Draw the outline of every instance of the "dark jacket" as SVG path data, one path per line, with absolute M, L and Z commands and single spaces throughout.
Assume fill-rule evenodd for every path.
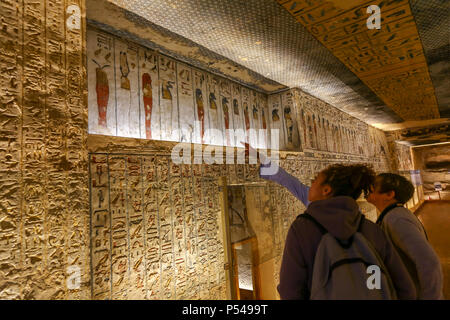
M 282 299 L 308 299 L 311 287 L 314 258 L 322 235 L 317 226 L 310 220 L 298 218 L 292 224 L 287 235 L 280 273 L 280 282 L 278 286 L 278 291 Z M 350 197 L 341 196 L 310 203 L 306 211 L 328 230 L 328 232 L 340 240 L 347 240 L 357 231 L 361 217 L 357 203 Z M 416 299 L 416 292 L 412 280 L 401 259 L 391 243 L 387 238 L 381 228 L 365 218 L 360 231 L 372 244 L 384 262 L 391 277 L 399 299 Z

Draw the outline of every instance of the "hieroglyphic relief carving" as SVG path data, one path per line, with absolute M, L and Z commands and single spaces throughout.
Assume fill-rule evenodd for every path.
M 116 128 L 115 87 L 114 70 L 115 66 L 114 61 L 114 38 L 106 34 L 98 33 L 88 30 L 88 46 L 94 50 L 93 54 L 89 56 L 88 62 L 88 69 L 91 70 L 95 68 L 95 73 L 88 74 L 88 87 L 96 90 L 89 90 L 89 105 L 93 106 L 89 110 L 89 132 L 94 133 L 116 135 Z
M 160 132 L 162 140 L 179 141 L 179 134 L 175 130 L 179 128 L 178 107 L 178 89 L 176 67 L 176 62 L 169 58 L 160 55 L 159 61 L 160 97 L 159 116 L 160 114 Z
M 232 110 L 231 91 L 231 83 L 227 80 L 220 80 L 220 101 L 222 114 L 221 118 L 222 122 L 221 126 L 222 126 L 224 134 L 224 139 L 223 144 L 227 146 L 235 146 L 233 138 L 229 131 L 234 129 Z
M 23 267 L 25 273 L 34 275 L 34 281 L 38 281 L 45 269 L 48 261 L 44 250 L 46 246 L 45 224 L 47 212 L 46 204 L 43 211 L 35 210 L 33 203 L 47 203 L 45 188 L 47 179 L 44 161 L 46 152 L 46 133 L 45 118 L 46 114 L 45 101 L 42 95 L 46 88 L 44 84 L 45 66 L 45 28 L 44 17 L 45 3 L 34 3 L 26 0 L 23 5 L 23 26 L 24 30 L 23 37 L 23 77 L 28 80 L 28 85 L 23 86 L 22 108 L 23 122 L 22 141 L 25 153 L 33 156 L 24 158 L 22 164 L 22 170 L 27 171 L 23 176 L 23 188 L 25 196 L 22 203 L 22 212 L 35 212 L 36 214 L 22 221 L 21 225 L 24 253 Z M 39 150 L 35 157 L 35 150 Z
M 92 285 L 94 299 L 117 298 L 165 298 L 175 290 L 174 298 L 204 298 L 219 297 L 224 294 L 223 266 L 221 258 L 223 248 L 217 235 L 218 188 L 210 181 L 224 172 L 233 176 L 235 183 L 255 182 L 257 166 L 245 165 L 227 166 L 226 170 L 202 165 L 181 167 L 182 177 L 176 175 L 177 169 L 160 156 L 112 155 L 91 154 L 89 166 L 91 173 L 90 183 L 87 171 L 85 94 L 82 87 L 85 76 L 83 68 L 83 30 L 60 28 L 65 21 L 65 2 L 46 1 L 46 24 L 38 24 L 44 21 L 43 4 L 25 2 L 25 11 L 21 2 L 1 3 L 2 9 L 8 13 L 1 38 L 7 44 L 0 53 L 2 69 L 8 60 L 6 71 L 0 75 L 2 87 L 0 123 L 7 139 L 0 142 L 0 156 L 5 160 L 0 163 L 1 189 L 5 197 L 0 200 L 1 275 L 8 274 L 8 278 L 24 287 L 16 290 L 12 286 L 0 293 L 1 297 L 91 298 L 89 285 Z M 273 198 L 274 211 L 279 211 L 278 229 L 284 228 L 298 210 L 296 203 L 287 205 L 283 212 L 279 207 L 279 199 L 290 201 L 290 195 Z M 79 265 L 82 270 L 82 288 L 73 290 L 65 287 L 65 265 Z M 11 68 L 22 51 L 22 47 L 13 45 L 22 35 L 22 29 L 25 34 L 24 67 Z M 193 247 L 189 258 L 184 261 L 189 280 L 184 290 L 184 268 L 177 269 L 177 259 L 183 256 L 177 249 L 186 254 Z M 118 259 L 120 251 L 121 232 L 126 234 L 126 261 Z M 165 239 L 166 226 L 160 222 L 168 216 L 171 220 L 173 238 Z M 129 74 L 119 73 L 119 80 L 130 77 L 133 61 L 128 57 L 122 63 L 130 68 Z M 172 262 L 160 253 L 170 244 L 173 250 Z M 91 202 L 91 248 L 89 244 L 88 198 Z M 277 240 L 280 254 L 284 240 L 280 232 Z M 294 173 L 303 171 L 298 165 L 289 164 Z M 23 29 L 17 15 L 26 17 Z M 324 130 L 317 116 L 317 131 Z M 152 98 L 161 94 L 152 87 Z M 82 6 L 81 1 L 66 2 Z M 178 208 L 183 208 L 182 223 Z M 94 101 L 98 103 L 94 83 Z M 23 111 L 24 127 L 20 126 Z M 92 263 L 92 278 L 88 263 Z M 167 204 L 164 196 L 168 193 L 169 197 Z M 372 145 L 364 141 L 361 146 Z M 119 284 L 121 274 L 126 274 Z M 121 185 L 121 177 L 127 177 Z M 181 193 L 181 201 L 175 197 Z M 89 196 L 87 185 L 92 190 Z M 89 260 L 90 248 L 93 256 Z M 322 141 L 321 148 L 326 148 Z M 197 175 L 191 176 L 193 170 Z
M 109 208 L 109 196 L 108 163 L 108 159 L 106 155 L 95 155 L 90 158 L 91 185 L 90 189 L 91 197 L 91 250 L 92 284 L 92 299 L 107 299 L 111 297 L 111 287 L 110 283 L 112 278 L 111 271 L 111 216 Z
M 145 246 L 146 250 L 145 254 L 146 276 L 146 293 L 145 298 L 150 299 L 159 299 L 161 290 L 160 285 L 160 272 L 161 264 L 159 220 L 159 214 L 157 190 L 158 190 L 158 174 L 156 164 L 156 157 L 143 157 L 142 160 L 143 190 L 143 204 L 144 216 L 145 238 L 146 241 Z
M 185 199 L 182 173 L 182 166 L 171 163 L 170 165 L 171 179 L 171 189 L 173 210 L 173 218 L 174 250 L 173 248 L 174 256 L 174 271 L 176 294 L 176 299 L 183 299 L 186 295 L 186 287 L 188 281 L 186 271 L 186 244 L 185 221 L 184 200 Z
M 91 159 L 91 199 L 93 287 L 93 299 L 171 299 L 202 298 L 219 299 L 225 296 L 225 277 L 221 269 L 223 265 L 223 246 L 219 232 L 218 219 L 220 210 L 218 185 L 216 179 L 226 172 L 224 166 L 208 166 L 203 169 L 201 165 L 178 165 L 171 163 L 168 156 L 112 155 L 92 154 Z
M 354 155 L 370 159 L 374 157 L 379 161 L 384 161 L 388 156 L 386 148 L 386 138 L 383 132 L 364 123 L 297 89 L 293 89 L 294 99 L 296 106 L 298 120 L 299 134 L 305 150 L 315 150 L 324 151 L 332 153 L 342 153 Z M 374 143 L 369 143 L 370 139 Z M 377 148 L 376 152 L 373 148 Z
M 364 0 L 354 1 L 349 5 L 341 1 L 278 0 L 278 2 L 304 26 L 324 45 L 379 96 L 389 107 L 406 120 L 429 119 L 439 117 L 439 113 L 437 103 L 419 35 L 410 6 L 407 0 L 386 1 L 378 0 L 369 4 Z M 382 29 L 368 29 L 366 23 L 368 16 L 366 10 L 369 5 L 376 5 L 382 8 Z M 422 108 L 423 104 L 430 108 Z
M 178 102 L 179 106 L 184 106 L 181 108 L 179 108 L 180 127 L 180 135 L 179 140 L 182 142 L 194 142 L 195 128 L 194 123 L 196 119 L 194 109 L 194 102 L 193 79 L 193 70 L 189 67 L 180 63 L 177 64 L 178 98 Z
M 2 91 L 0 103 L 0 120 L 3 139 L 0 145 L 0 178 L 4 200 L 0 200 L 0 243 L 0 263 L 5 266 L 0 273 L 0 298 L 47 299 L 87 298 L 89 277 L 87 231 L 87 160 L 86 148 L 84 144 L 86 124 L 83 85 L 84 64 L 83 55 L 84 20 L 78 19 L 78 28 L 65 29 L 66 17 L 72 13 L 66 9 L 70 6 L 76 7 L 80 16 L 84 16 L 85 8 L 81 1 L 65 1 L 9 1 L 1 3 L 2 21 L 0 64 L 1 73 L 0 80 Z M 66 286 L 67 266 L 76 266 L 81 270 L 82 278 L 75 289 Z M 6 279 L 10 284 L 6 286 L 2 283 Z M 73 200 L 73 208 L 67 206 Z
M 0 75 L 0 85 L 2 89 L 0 96 L 0 133 L 3 138 L 0 145 L 0 191 L 3 196 L 0 200 L 0 262 L 4 267 L 0 272 L 0 287 L 5 288 L 3 280 L 8 278 L 11 283 L 20 283 L 22 260 L 21 246 L 22 242 L 20 229 L 21 225 L 20 216 L 23 207 L 21 203 L 22 183 L 20 171 L 21 167 L 21 151 L 22 147 L 21 140 L 22 131 L 21 120 L 21 111 L 22 73 L 21 66 L 16 64 L 16 59 L 22 50 L 21 46 L 12 45 L 22 34 L 22 25 L 21 21 L 23 9 L 20 1 L 9 1 L 0 3 L 4 28 L 0 40 L 2 49 L 0 53 L 0 66 L 2 71 Z M 12 288 L 0 289 L 0 299 L 18 299 L 21 295 L 20 291 Z M 42 215 L 38 212 L 38 218 Z
M 268 183 L 259 179 L 259 166 L 247 163 L 230 165 L 187 164 L 177 165 L 170 161 L 170 157 L 163 155 L 148 156 L 111 154 L 108 168 L 111 193 L 110 201 L 118 202 L 121 198 L 112 192 L 115 172 L 119 166 L 114 167 L 114 163 L 122 163 L 122 170 L 126 179 L 123 189 L 124 195 L 125 220 L 117 228 L 126 232 L 130 247 L 127 252 L 129 262 L 122 262 L 122 268 L 130 273 L 123 278 L 129 282 L 126 298 L 169 299 L 216 299 L 224 296 L 225 274 L 223 270 L 223 246 L 219 232 L 219 189 L 216 178 L 226 175 L 231 184 L 252 184 L 252 189 L 261 188 L 253 183 Z M 286 236 L 293 219 L 305 209 L 304 205 L 281 186 L 270 184 L 253 197 L 257 211 L 265 212 L 269 225 L 266 229 L 271 231 L 274 249 L 270 255 L 260 255 L 266 259 L 274 257 L 276 261 L 281 258 Z M 298 155 L 291 154 L 279 161 L 279 165 L 308 185 L 319 171 L 334 163 L 358 163 L 362 160 L 368 163 L 377 163 L 377 159 L 361 158 L 360 154 L 348 154 L 340 153 L 320 156 L 306 152 Z M 92 197 L 95 204 L 102 206 L 108 197 L 104 194 L 97 191 Z M 349 137 L 351 124 L 343 122 L 341 131 Z M 145 256 L 140 253 L 140 246 L 134 239 L 143 239 Z M 102 173 L 104 169 L 90 169 L 97 175 Z M 385 170 L 383 163 L 379 162 L 377 167 Z M 140 219 L 139 210 L 143 210 L 144 219 Z M 112 279 L 118 279 L 113 267 Z M 142 276 L 145 280 L 142 288 L 140 280 Z M 141 194 L 132 191 L 142 188 Z M 141 180 L 134 178 L 139 172 Z M 118 293 L 115 298 L 125 298 Z M 113 249 L 111 257 L 117 256 Z M 144 269 L 139 269 L 139 265 L 144 265 Z M 136 216 L 132 217 L 131 212 L 135 212 Z M 103 183 L 102 175 L 99 183 Z
M 127 191 L 127 162 L 125 157 L 117 156 L 110 156 L 108 160 L 108 169 L 109 175 L 107 178 L 110 184 L 110 191 L 111 229 L 111 241 L 112 296 L 113 299 L 127 299 L 127 289 L 130 285 L 129 280 L 129 268 L 130 262 L 128 249 L 129 245 L 129 222 L 127 206 L 129 201 Z M 99 202 L 99 204 L 106 195 L 102 194 Z
M 89 26 L 87 34 L 89 113 L 89 133 L 170 141 L 179 141 L 234 146 L 240 146 L 240 142 L 227 134 L 227 129 L 244 130 L 271 129 L 272 123 L 267 104 L 267 95 L 204 71 L 199 70 L 142 46 Z M 251 144 L 257 147 L 268 146 L 267 142 L 257 140 L 257 133 L 252 133 Z M 223 139 L 216 133 L 211 133 L 209 137 L 203 137 L 209 129 L 216 129 L 222 133 Z M 286 120 L 290 121 L 290 108 L 280 110 L 280 117 L 284 118 L 282 112 L 287 112 Z M 266 132 L 262 140 L 268 140 L 270 135 Z M 284 131 L 279 134 L 284 137 Z M 198 121 L 198 129 L 195 121 Z
M 183 199 L 184 203 L 184 213 L 185 235 L 185 252 L 186 256 L 185 269 L 185 277 L 187 277 L 185 285 L 185 295 L 179 298 L 194 299 L 199 298 L 198 285 L 198 277 L 201 276 L 196 273 L 197 264 L 199 263 L 197 260 L 198 251 L 197 238 L 197 219 L 194 200 L 194 183 L 192 175 L 192 165 L 182 165 L 182 181 L 184 197 Z
M 294 110 L 293 91 L 289 90 L 281 93 L 281 106 L 283 115 L 285 132 L 284 133 L 284 139 L 287 146 L 287 149 L 292 150 L 299 150 L 299 136 L 297 120 L 297 113 L 295 109 Z
M 128 299 L 138 299 L 145 296 L 146 272 L 146 268 L 145 251 L 146 253 L 145 224 L 143 210 L 144 205 L 143 188 L 142 157 L 130 156 L 127 159 L 127 195 L 128 201 L 127 206 L 129 226 L 128 235 L 129 233 L 129 244 L 130 256 L 129 260 L 130 280 L 130 286 L 128 290 Z

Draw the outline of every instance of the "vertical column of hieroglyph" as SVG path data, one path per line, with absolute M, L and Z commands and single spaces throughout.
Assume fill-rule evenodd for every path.
M 184 199 L 181 166 L 170 162 L 170 176 L 173 218 L 173 233 L 174 237 L 173 241 L 174 263 L 175 270 L 174 271 L 176 295 L 176 299 L 180 300 L 186 298 L 186 287 L 188 280 L 186 277 L 186 249 L 185 236 L 186 238 L 185 227 Z
M 0 271 L 0 299 L 9 299 L 20 298 L 21 252 L 20 222 L 21 216 L 21 195 L 22 190 L 21 179 L 21 120 L 21 95 L 22 89 L 21 80 L 22 74 L 21 55 L 22 23 L 21 25 L 22 12 L 21 1 L 0 2 L 0 11 L 2 15 L 2 30 L 0 37 L 0 144 L 0 263 L 3 267 Z
M 204 214 L 206 219 L 206 223 L 204 228 L 205 236 L 205 240 L 202 244 L 206 244 L 206 271 L 208 275 L 208 294 L 211 299 L 215 299 L 214 292 L 214 288 L 216 284 L 218 275 L 215 271 L 215 266 L 217 262 L 217 248 L 214 239 L 214 214 L 213 207 L 214 209 L 213 197 L 214 187 L 212 179 L 213 179 L 212 166 L 214 165 L 205 164 L 203 167 L 203 171 L 202 175 L 203 179 L 204 203 L 203 201 L 204 209 Z
M 194 194 L 194 202 L 196 205 L 196 212 L 197 246 L 197 250 L 196 271 L 199 276 L 198 282 L 199 299 L 208 299 L 208 279 L 207 258 L 208 260 L 207 251 L 207 233 L 206 235 L 207 212 L 205 209 L 205 197 L 203 192 L 202 169 L 203 165 L 199 164 L 193 164 L 193 172 Z
M 68 251 L 67 236 L 86 239 L 87 227 L 87 184 L 81 185 L 77 179 L 73 184 L 77 190 L 82 190 L 75 196 L 68 189 L 67 178 L 76 165 L 85 183 L 87 178 L 86 154 L 83 150 L 83 132 L 86 128 L 84 92 L 82 88 L 83 70 L 83 40 L 82 33 L 84 8 L 81 3 L 74 2 L 71 10 L 69 1 L 28 1 L 2 3 L 2 17 L 11 21 L 3 21 L 2 41 L 6 41 L 2 47 L 2 56 L 11 60 L 2 59 L 2 79 L 7 81 L 2 87 L 2 98 L 7 98 L 0 108 L 9 107 L 2 114 L 2 127 L 15 126 L 15 134 L 21 141 L 20 148 L 11 137 L 8 141 L 8 150 L 4 164 L 8 166 L 14 155 L 11 148 L 15 148 L 16 155 L 21 154 L 19 169 L 21 174 L 16 179 L 16 195 L 1 192 L 7 201 L 5 213 L 11 212 L 14 205 L 20 204 L 15 213 L 15 238 L 21 238 L 19 261 L 16 249 L 11 250 L 10 264 L 21 270 L 22 281 L 16 287 L 8 285 L 8 289 L 23 298 L 66 298 L 70 290 L 88 298 L 87 281 L 89 275 L 87 249 L 81 257 L 80 250 L 71 258 L 84 266 L 83 273 L 85 281 L 76 280 L 68 291 L 67 278 Z M 75 235 L 66 228 L 69 197 L 78 198 L 81 204 L 76 214 L 85 219 L 77 229 L 81 234 Z M 81 116 L 81 120 L 72 126 L 70 117 L 73 113 Z M 72 150 L 76 157 L 67 157 L 71 142 L 77 144 Z M 65 20 L 74 17 L 70 26 L 74 31 L 69 31 Z M 13 121 L 14 112 L 23 114 L 20 120 Z M 8 229 L 9 224 L 4 222 L 1 229 Z M 17 98 L 10 99 L 13 91 Z M 86 243 L 79 247 L 88 247 Z
M 23 152 L 22 164 L 23 184 L 23 194 L 21 228 L 23 256 L 23 274 L 24 279 L 20 284 L 23 294 L 23 298 L 39 298 L 51 284 L 46 282 L 48 264 L 46 252 L 48 230 L 46 226 L 48 206 L 46 186 L 48 181 L 46 166 L 46 112 L 45 103 L 46 77 L 45 66 L 46 62 L 45 45 L 45 2 L 27 1 L 23 2 L 23 88 L 23 102 L 22 106 L 23 124 L 22 134 Z
M 271 211 L 273 218 L 272 217 L 273 224 L 272 228 L 274 231 L 274 242 L 275 256 L 281 255 L 283 248 L 283 243 L 284 239 L 282 239 L 282 233 L 281 216 L 278 195 L 278 189 L 279 187 L 270 182 L 268 187 L 270 195 L 270 205 Z
M 129 268 L 130 264 L 129 257 L 129 233 L 128 205 L 129 199 L 127 185 L 128 187 L 127 164 L 127 156 L 109 156 L 109 173 L 110 193 L 111 227 L 111 236 L 112 240 L 111 245 L 111 263 L 112 299 L 127 299 L 129 286 L 130 272 Z
M 156 156 L 144 156 L 142 160 L 143 180 L 144 206 L 145 232 L 145 241 L 146 278 L 146 298 L 152 300 L 160 298 L 161 284 L 160 278 L 161 262 L 161 253 L 159 225 L 160 225 L 158 199 L 158 187 L 159 189 L 158 178 L 156 168 Z
M 226 164 L 226 168 L 227 184 L 232 184 L 236 183 L 237 179 L 236 172 L 236 165 L 235 163 L 237 162 L 234 156 L 234 150 L 233 153 L 233 158 L 229 158 L 232 159 L 229 161 L 233 163 L 229 164 Z
M 67 182 L 70 166 L 67 160 L 67 135 L 70 131 L 70 125 L 67 127 L 67 121 L 70 117 L 65 102 L 65 95 L 67 94 L 66 79 L 69 80 L 66 71 L 64 45 L 65 36 L 64 31 L 64 20 L 59 18 L 64 9 L 64 1 L 45 1 L 45 77 L 46 93 L 43 97 L 45 105 L 44 117 L 42 123 L 46 128 L 45 144 L 46 164 L 46 183 L 44 191 L 47 196 L 46 237 L 46 255 L 45 259 L 48 263 L 46 269 L 47 275 L 46 280 L 51 288 L 51 298 L 61 299 L 66 297 L 66 251 L 65 245 L 67 238 L 65 223 L 68 216 Z M 76 284 L 76 280 L 68 286 L 72 289 Z M 76 89 L 80 90 L 79 82 Z
M 218 179 L 221 175 L 221 165 L 214 164 L 212 165 L 205 165 L 204 176 L 206 184 L 205 192 L 207 207 L 207 225 L 208 261 L 209 283 L 209 290 L 211 299 L 222 299 L 225 290 L 224 281 L 225 283 L 223 264 L 223 246 L 219 232 L 218 220 L 220 216 L 220 209 Z
M 128 299 L 141 299 L 145 298 L 145 279 L 146 275 L 145 260 L 145 252 L 144 248 L 145 240 L 145 223 L 143 217 L 143 206 L 142 183 L 142 165 L 140 156 L 129 156 L 127 160 L 127 173 L 128 207 L 129 225 L 130 267 L 130 285 L 128 291 Z
M 51 18 L 55 20 L 64 16 L 65 38 L 58 37 L 58 41 L 52 40 L 54 47 L 59 46 L 65 47 L 65 97 L 66 121 L 58 120 L 59 125 L 66 128 L 65 142 L 66 146 L 66 155 L 62 162 L 68 164 L 65 168 L 66 173 L 66 212 L 65 225 L 67 226 L 66 243 L 67 266 L 72 272 L 78 272 L 77 266 L 81 275 L 81 281 L 79 290 L 75 284 L 68 291 L 67 299 L 87 299 L 91 297 L 89 286 L 91 279 L 89 257 L 90 253 L 88 232 L 89 226 L 88 202 L 89 196 L 88 179 L 87 144 L 87 129 L 88 125 L 87 112 L 86 74 L 85 63 L 86 34 L 85 17 L 85 0 L 69 0 L 61 1 L 47 0 L 49 9 L 53 4 L 57 9 Z M 60 2 L 64 2 L 64 8 L 55 5 Z M 59 24 L 55 29 L 64 26 Z
M 161 188 L 158 191 L 159 210 L 160 218 L 160 235 L 161 257 L 161 298 L 166 300 L 175 299 L 174 259 L 174 250 L 173 217 L 173 208 L 171 190 L 170 167 L 169 159 L 165 156 L 160 156 L 157 161 L 157 168 L 158 176 Z
M 196 208 L 197 204 L 194 200 L 194 183 L 192 175 L 192 165 L 188 164 L 181 164 L 182 172 L 182 177 L 184 200 L 184 214 L 186 259 L 186 275 L 187 279 L 186 288 L 186 299 L 198 299 L 199 295 L 198 288 L 198 278 L 199 276 L 196 271 L 196 267 L 199 262 L 197 260 L 198 251 L 197 246 L 197 239 Z
M 226 299 L 226 284 L 224 264 L 225 262 L 224 250 L 225 250 L 222 236 L 222 232 L 220 224 L 221 218 L 221 211 L 222 209 L 220 201 L 220 195 L 221 189 L 218 184 L 220 177 L 226 176 L 226 169 L 225 165 L 221 164 L 217 164 L 213 166 L 214 180 L 212 196 L 213 196 L 213 216 L 215 220 L 212 234 L 214 235 L 214 240 L 216 251 L 217 258 L 214 272 L 218 275 L 215 279 L 216 283 L 215 289 L 216 293 L 216 299 L 220 300 L 222 299 Z
M 100 300 L 111 299 L 111 243 L 111 204 L 118 200 L 114 197 L 110 202 L 110 176 L 107 155 L 96 154 L 90 156 L 90 208 L 91 212 L 90 223 L 90 242 L 92 278 L 90 282 L 91 286 L 91 298 Z

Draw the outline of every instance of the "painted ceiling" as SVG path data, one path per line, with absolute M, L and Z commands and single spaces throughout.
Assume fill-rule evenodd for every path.
M 314 96 L 369 124 L 389 130 L 389 125 L 414 122 L 415 126 L 439 119 L 446 123 L 450 116 L 450 1 L 446 0 L 298 0 L 224 0 L 220 1 L 206 0 L 181 1 L 175 0 L 108 0 L 109 4 L 121 9 L 135 28 L 155 28 L 180 42 L 184 41 L 189 46 L 198 46 L 203 55 L 230 61 L 228 69 L 246 69 L 250 75 L 245 81 L 265 92 L 276 91 L 284 87 L 297 87 Z M 367 6 L 377 4 L 381 9 L 381 29 L 367 29 L 366 22 L 368 17 Z M 88 21 L 90 17 L 89 4 L 88 0 Z
M 424 145 L 441 143 L 445 143 L 450 141 L 450 122 L 438 125 L 398 130 L 386 133 L 388 137 L 397 142 L 405 145 L 412 146 L 419 146 Z

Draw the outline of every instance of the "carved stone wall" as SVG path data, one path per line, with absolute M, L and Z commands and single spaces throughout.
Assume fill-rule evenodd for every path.
M 0 299 L 90 299 L 89 234 L 88 174 L 86 145 L 87 131 L 87 111 L 85 85 L 85 6 L 83 0 L 66 0 L 26 1 L 8 0 L 0 3 L 2 26 L 0 37 L 0 155 L 2 159 L 0 165 Z M 75 274 L 81 274 L 81 279 L 68 286 L 66 280 Z
M 391 162 L 393 165 L 393 170 L 398 172 L 414 170 L 413 165 L 411 151 L 411 146 L 399 142 L 397 132 L 391 132 L 386 134 L 386 139 L 387 139 L 391 157 Z
M 193 67 L 138 44 L 89 26 L 87 34 L 88 99 L 89 111 L 89 133 L 158 140 L 200 143 L 241 147 L 240 141 L 245 139 L 258 148 L 267 148 L 270 141 L 267 135 L 259 139 L 258 132 L 245 133 L 246 130 L 259 130 L 272 128 L 272 121 L 281 130 L 279 147 L 293 147 L 291 143 L 286 143 L 283 128 L 284 114 L 277 114 L 276 118 L 270 117 L 267 104 L 267 95 L 213 74 Z M 283 105 L 283 110 L 290 112 L 288 99 L 284 99 L 282 104 L 280 95 L 275 113 Z M 243 131 L 240 137 L 234 136 L 233 131 Z
M 225 283 L 223 267 L 223 246 L 219 221 L 220 205 L 218 195 L 220 191 L 217 182 L 219 177 L 226 176 L 229 185 L 245 185 L 249 228 L 257 236 L 259 263 L 273 262 L 275 283 L 279 281 L 279 270 L 287 232 L 293 220 L 306 209 L 303 204 L 281 186 L 258 178 L 258 165 L 240 164 L 174 164 L 169 156 L 172 143 L 102 136 L 90 136 L 88 144 L 91 153 L 90 160 L 92 239 L 93 299 L 105 298 L 190 299 L 225 299 Z M 282 152 L 279 165 L 308 185 L 317 172 L 334 163 L 365 163 L 378 164 L 376 160 L 353 155 L 336 153 L 329 155 L 323 152 Z M 361 209 L 373 221 L 372 206 L 361 200 Z
M 173 164 L 168 156 L 156 155 L 139 155 L 91 154 L 90 160 L 91 172 L 91 238 L 93 278 L 92 289 L 94 299 L 225 299 L 225 274 L 223 270 L 223 245 L 218 223 L 220 211 L 218 180 L 213 178 L 223 175 L 224 166 L 180 165 Z
M 450 144 L 443 144 L 441 145 L 418 147 L 413 148 L 413 154 L 415 169 L 420 170 L 423 184 L 423 191 L 425 195 L 425 199 L 446 199 L 450 199 Z M 442 190 L 439 195 L 435 188 L 435 182 L 440 182 Z
M 326 159 L 339 159 L 338 155 L 346 154 L 351 155 L 349 159 L 359 160 L 362 162 L 370 162 L 376 171 L 389 171 L 391 167 L 390 153 L 384 132 L 368 125 L 357 119 L 314 97 L 298 89 L 291 89 L 295 104 L 296 118 L 302 149 L 306 155 L 311 155 Z
M 0 298 L 41 299 L 214 299 L 225 298 L 225 280 L 223 268 L 223 245 L 218 215 L 220 211 L 218 177 L 225 176 L 231 185 L 262 185 L 252 197 L 259 215 L 254 219 L 270 226 L 269 232 L 259 225 L 253 229 L 259 238 L 261 263 L 274 259 L 274 276 L 278 284 L 280 263 L 287 230 L 294 218 L 306 208 L 281 186 L 258 179 L 258 165 L 242 165 L 174 164 L 170 159 L 170 149 L 150 140 L 88 135 L 85 12 L 83 0 L 10 1 L 0 3 L 4 24 L 1 32 L 0 71 L 0 156 L 4 159 L 0 164 Z M 297 152 L 281 152 L 280 166 L 308 184 L 318 171 L 333 163 L 370 163 L 378 171 L 388 171 L 391 167 L 384 133 L 346 115 L 340 111 L 301 91 L 294 89 L 268 97 L 281 100 L 279 114 L 287 141 L 296 147 Z M 80 283 L 72 275 L 81 275 Z

